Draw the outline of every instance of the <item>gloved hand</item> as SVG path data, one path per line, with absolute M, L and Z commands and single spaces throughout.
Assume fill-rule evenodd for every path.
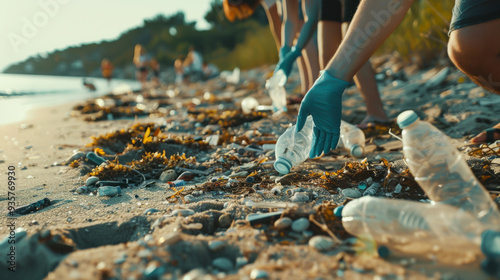
M 279 61 L 282 61 L 286 55 L 290 52 L 291 48 L 291 47 L 286 45 L 282 47 L 281 46 L 279 53 Z
M 321 75 L 307 93 L 302 102 L 299 111 L 296 128 L 298 132 L 303 128 L 308 116 L 312 115 L 314 124 L 312 145 L 309 157 L 312 158 L 319 156 L 323 153 L 328 153 L 331 149 L 335 149 L 339 140 L 341 119 L 342 101 L 342 95 L 345 89 L 350 83 L 333 77 L 325 71 L 322 71 Z
M 283 58 L 282 60 L 280 57 L 280 60 L 274 72 L 276 73 L 280 69 L 284 71 L 285 75 L 288 77 L 292 69 L 293 64 L 296 60 L 301 54 L 301 51 L 297 49 L 293 46 L 288 53 Z

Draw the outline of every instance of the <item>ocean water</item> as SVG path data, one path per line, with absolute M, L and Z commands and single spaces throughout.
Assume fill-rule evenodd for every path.
M 22 121 L 30 110 L 40 108 L 93 98 L 107 94 L 114 91 L 128 90 L 126 89 L 135 90 L 140 89 L 140 83 L 133 80 L 122 80 L 114 79 L 109 83 L 105 79 L 99 78 L 88 78 L 87 81 L 95 85 L 97 91 L 90 91 L 83 86 L 84 77 L 70 77 L 52 76 L 34 75 L 0 74 L 0 124 L 4 124 L 18 122 Z

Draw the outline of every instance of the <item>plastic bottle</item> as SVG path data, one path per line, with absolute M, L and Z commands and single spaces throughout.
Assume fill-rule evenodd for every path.
M 253 97 L 247 97 L 242 100 L 241 105 L 243 113 L 248 114 L 252 112 L 252 110 L 257 110 L 257 108 L 259 105 L 259 104 L 258 100 Z
M 185 186 L 186 184 L 184 180 L 173 180 L 175 181 L 170 181 L 166 183 L 170 186 L 168 187 L 178 187 Z
M 285 174 L 289 173 L 291 168 L 305 161 L 309 154 L 311 148 L 312 136 L 313 121 L 311 116 L 309 116 L 303 128 L 300 132 L 296 133 L 296 126 L 289 127 L 279 138 L 276 144 L 275 152 L 276 156 L 276 160 L 273 167 L 280 173 Z
M 121 187 L 107 186 L 103 186 L 98 188 L 98 196 L 106 196 L 111 197 L 116 196 L 121 194 Z
M 342 223 L 346 231 L 356 236 L 369 236 L 378 242 L 391 245 L 408 244 L 421 244 L 427 248 L 437 246 L 443 249 L 454 249 L 459 248 L 464 251 L 470 250 L 479 252 L 480 246 L 487 246 L 489 251 L 494 247 L 490 239 L 484 238 L 484 234 L 486 227 L 468 212 L 450 205 L 437 203 L 432 204 L 419 202 L 366 196 L 352 201 L 346 204 L 341 213 L 342 217 Z
M 365 148 L 365 136 L 362 130 L 357 127 L 342 120 L 341 119 L 340 134 L 338 149 L 342 147 L 350 152 L 351 155 L 355 157 L 360 157 L 364 154 Z
M 420 120 L 414 111 L 405 111 L 398 116 L 397 120 L 398 124 L 403 130 L 402 134 L 403 142 L 403 152 L 409 168 L 417 182 L 431 200 L 455 206 L 469 212 L 480 221 L 489 228 L 500 228 L 500 213 L 490 196 L 473 174 L 466 162 L 447 136 L 431 124 Z
M 273 103 L 274 111 L 287 111 L 286 104 L 286 91 L 284 85 L 286 84 L 287 78 L 283 70 L 278 70 L 271 78 L 267 80 L 265 86 L 269 93 Z

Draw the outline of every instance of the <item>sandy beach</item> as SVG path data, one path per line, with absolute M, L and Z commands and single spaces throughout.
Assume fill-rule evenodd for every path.
M 287 113 L 273 117 L 271 112 L 244 114 L 238 111 L 242 98 L 253 95 L 263 106 L 272 103 L 264 89 L 264 81 L 273 68 L 264 67 L 242 73 L 241 82 L 234 85 L 219 78 L 189 85 L 169 86 L 134 94 L 60 105 L 32 111 L 24 121 L 0 126 L 2 133 L 0 157 L 1 182 L 4 187 L 0 194 L 3 213 L 0 220 L 1 238 L 11 235 L 11 224 L 26 231 L 16 233 L 16 272 L 9 273 L 3 259 L 0 265 L 1 279 L 475 279 L 488 279 L 479 267 L 480 253 L 470 250 L 435 248 L 423 253 L 411 255 L 393 250 L 387 258 L 379 256 L 376 249 L 354 250 L 353 240 L 342 228 L 341 221 L 332 215 L 333 208 L 350 200 L 339 192 L 346 188 L 354 188 L 367 178 L 354 177 L 355 169 L 396 170 L 395 182 L 404 186 L 402 193 L 395 193 L 388 175 L 380 177 L 387 182 L 383 197 L 425 201 L 426 197 L 412 178 L 403 183 L 400 175 L 405 169 L 401 141 L 389 135 L 388 130 L 399 133 L 395 124 L 377 125 L 366 129 L 366 156 L 357 160 L 341 149 L 292 169 L 294 176 L 282 177 L 273 169 L 274 151 L 262 149 L 264 144 L 272 144 L 296 118 L 298 104 L 290 105 Z M 476 148 L 467 146 L 467 140 L 498 121 L 500 100 L 498 96 L 483 90 L 454 68 L 449 68 L 441 81 L 429 82 L 441 68 L 420 72 L 411 67 L 400 70 L 410 78 L 397 78 L 395 74 L 380 79 L 382 98 L 389 116 L 393 119 L 402 111 L 412 109 L 454 139 L 477 176 L 486 163 L 491 176 L 482 183 L 491 190 L 500 184 L 500 160 L 487 153 L 472 158 L 467 155 Z M 128 169 L 101 169 L 83 157 L 68 158 L 78 153 L 100 152 L 103 158 L 117 165 L 136 166 L 146 178 L 133 175 L 118 197 L 98 197 L 95 192 L 77 193 L 76 189 L 84 185 L 92 172 L 106 176 L 128 174 Z M 356 124 L 364 118 L 364 105 L 357 88 L 351 87 L 344 94 L 343 120 Z M 17 208 L 48 197 L 52 204 L 31 214 L 9 216 L 7 210 L 9 198 L 14 196 Z M 287 228 L 276 228 L 274 221 L 281 216 L 308 220 L 309 229 L 300 233 Z M 169 169 L 177 173 L 173 180 L 187 169 L 186 186 L 173 187 L 160 177 Z M 309 242 L 315 236 L 336 237 L 340 242 L 319 250 Z M 275 216 L 250 223 L 249 214 L 282 211 Z M 120 130 L 131 131 L 128 144 L 121 143 L 110 135 Z M 112 109 L 83 114 L 87 105 L 105 103 Z M 395 63 L 386 56 L 376 63 L 380 74 Z M 15 190 L 8 193 L 8 170 L 15 170 Z M 290 97 L 298 84 L 298 77 L 292 76 L 287 87 Z M 337 170 L 344 170 L 350 180 L 340 182 L 334 179 Z M 155 156 L 170 163 L 156 166 Z M 186 153 L 186 158 L 169 157 L 178 153 Z M 133 118 L 135 110 L 139 110 L 144 117 Z M 498 191 L 491 191 L 492 199 L 498 196 Z M 146 153 L 149 149 L 151 160 L 147 163 Z M 357 247 L 369 246 L 357 240 Z M 148 139 L 146 127 L 153 128 Z M 102 141 L 94 141 L 90 137 L 101 137 Z M 7 258 L 3 246 L 1 258 Z M 300 201 L 297 192 L 306 198 Z M 168 155 L 162 159 L 161 151 Z

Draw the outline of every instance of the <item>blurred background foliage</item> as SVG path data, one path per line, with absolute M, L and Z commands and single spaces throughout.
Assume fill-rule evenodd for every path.
M 109 58 L 118 70 L 123 72 L 121 76 L 125 78 L 133 78 L 133 49 L 136 44 L 142 44 L 150 54 L 158 59 L 163 69 L 170 68 L 177 57 L 186 55 L 190 46 L 194 46 L 203 56 L 205 61 L 216 64 L 221 70 L 230 70 L 236 67 L 248 69 L 267 64 L 275 64 L 278 59 L 277 49 L 268 26 L 265 12 L 260 6 L 249 19 L 229 23 L 225 18 L 220 0 L 212 0 L 211 8 L 204 17 L 212 26 L 207 30 L 196 30 L 194 22 L 186 22 L 184 14 L 180 13 L 167 16 L 161 14 L 151 19 L 145 20 L 143 25 L 124 32 L 116 40 L 75 46 L 43 55 L 31 57 L 25 61 L 12 65 L 4 71 L 8 73 L 24 73 L 28 62 L 33 74 L 100 76 L 100 63 L 103 58 Z M 447 33 L 454 1 L 438 0 L 433 1 L 423 0 L 416 0 L 404 21 L 381 47 L 377 52 L 378 55 L 397 52 L 408 61 L 417 61 L 421 67 L 427 66 L 446 51 Z M 62 67 L 61 65 L 74 65 L 75 61 L 84 66 L 76 72 L 70 67 Z

